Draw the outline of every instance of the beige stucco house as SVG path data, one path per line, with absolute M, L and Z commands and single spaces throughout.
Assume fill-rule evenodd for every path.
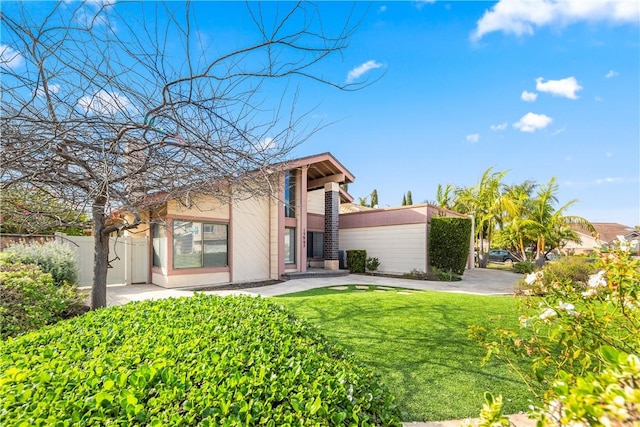
M 233 283 L 281 278 L 285 273 L 304 272 L 313 264 L 329 270 L 337 270 L 339 266 L 338 251 L 338 219 L 340 203 L 354 201 L 339 185 L 354 182 L 354 177 L 330 152 L 294 160 L 278 167 L 277 196 L 264 194 L 245 198 L 232 198 L 194 197 L 188 207 L 176 200 L 169 200 L 154 208 L 152 226 L 130 231 L 137 236 L 145 235 L 151 243 L 149 247 L 150 268 L 148 282 L 168 288 Z

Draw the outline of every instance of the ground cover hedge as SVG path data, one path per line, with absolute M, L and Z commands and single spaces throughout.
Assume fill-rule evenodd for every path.
M 358 365 L 353 358 L 331 343 L 313 327 L 297 319 L 276 303 L 259 298 L 244 297 L 226 298 L 199 295 L 189 298 L 148 301 L 95 311 L 0 343 L 0 425 L 173 425 L 259 425 L 263 426 L 302 425 L 399 425 L 399 413 L 388 391 L 374 374 Z

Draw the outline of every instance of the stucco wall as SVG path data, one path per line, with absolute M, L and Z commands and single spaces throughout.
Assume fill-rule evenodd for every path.
M 182 205 L 176 201 L 172 200 L 167 203 L 167 214 L 169 215 L 181 217 L 187 217 L 208 218 L 222 220 L 229 220 L 229 206 L 227 201 L 221 201 L 214 199 L 211 197 L 203 197 L 193 201 L 190 208 Z
M 269 238 L 270 234 L 269 215 L 269 202 L 265 199 L 256 198 L 238 202 L 233 205 L 232 212 L 232 263 L 233 267 L 232 278 L 234 282 L 242 282 L 268 279 L 270 275 Z
M 183 274 L 167 276 L 154 272 L 152 274 L 152 283 L 167 288 L 173 288 L 189 286 L 211 285 L 228 283 L 230 282 L 229 273 L 225 272 L 201 274 Z
M 324 206 L 325 198 L 325 189 L 320 189 L 307 192 L 307 214 L 315 214 L 324 215 L 325 211 L 325 204 Z
M 357 249 L 366 249 L 368 257 L 377 257 L 380 262 L 379 271 L 383 273 L 407 273 L 413 269 L 426 270 L 425 259 L 426 249 L 426 223 L 418 224 L 394 225 L 373 227 L 340 229 L 339 235 L 340 243 L 340 250 Z

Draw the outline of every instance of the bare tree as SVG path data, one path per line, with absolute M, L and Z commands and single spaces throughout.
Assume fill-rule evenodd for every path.
M 79 3 L 15 4 L 2 7 L 2 100 L 1 104 L 2 166 L 1 184 L 3 191 L 26 184 L 53 197 L 75 211 L 91 213 L 94 238 L 94 278 L 91 301 L 92 308 L 105 306 L 110 233 L 138 226 L 150 204 L 171 198 L 186 201 L 195 193 L 229 198 L 229 186 L 244 188 L 244 195 L 272 191 L 273 164 L 285 160 L 293 148 L 314 133 L 319 125 L 310 124 L 308 114 L 294 112 L 301 82 L 310 81 L 342 90 L 358 89 L 323 76 L 321 63 L 344 50 L 359 21 L 346 8 L 343 23 L 333 34 L 323 22 L 317 6 L 310 3 L 247 3 L 244 12 L 254 31 L 216 37 L 199 26 L 200 8 L 222 6 L 208 3 L 121 3 L 115 5 L 93 2 Z M 111 221 L 115 212 L 127 211 L 134 215 L 128 222 Z

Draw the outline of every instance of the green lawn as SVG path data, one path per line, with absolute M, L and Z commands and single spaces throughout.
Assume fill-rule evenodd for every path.
M 406 421 L 434 421 L 478 416 L 485 391 L 504 395 L 506 414 L 527 410 L 531 397 L 523 383 L 505 366 L 494 360 L 482 367 L 484 351 L 476 342 L 468 337 L 468 326 L 474 324 L 494 328 L 502 326 L 516 327 L 517 321 L 516 300 L 512 297 L 493 297 L 437 292 L 403 291 L 408 295 L 395 290 L 383 292 L 377 291 L 357 291 L 353 285 L 346 291 L 331 291 L 326 288 L 278 297 L 278 301 L 287 306 L 299 316 L 318 326 L 327 335 L 355 354 L 361 362 L 379 372 L 396 398 Z

